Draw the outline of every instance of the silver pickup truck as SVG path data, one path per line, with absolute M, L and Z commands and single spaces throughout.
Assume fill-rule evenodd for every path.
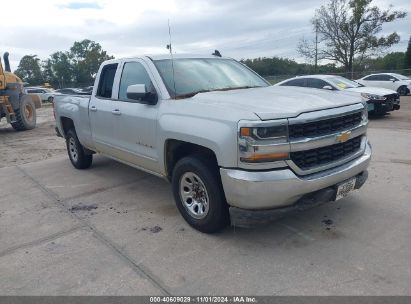
M 302 210 L 325 202 L 339 199 L 363 185 L 367 178 L 367 169 L 371 156 L 371 149 L 366 136 L 368 117 L 364 102 L 360 97 L 342 92 L 290 87 L 273 87 L 253 71 L 233 59 L 213 56 L 147 56 L 105 61 L 99 69 L 91 97 L 79 96 L 56 96 L 54 106 L 58 132 L 66 139 L 68 154 L 73 166 L 79 169 L 91 167 L 93 153 L 98 153 L 171 181 L 176 205 L 186 221 L 200 231 L 210 233 L 221 229 L 230 223 L 237 226 L 247 226 L 270 221 L 291 210 Z

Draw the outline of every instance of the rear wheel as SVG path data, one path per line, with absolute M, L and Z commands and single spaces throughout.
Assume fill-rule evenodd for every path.
M 20 103 L 20 107 L 19 108 L 15 110 L 16 121 L 11 123 L 12 126 L 15 130 L 20 131 L 29 130 L 35 128 L 36 124 L 36 109 L 34 103 L 31 99 L 31 98 L 27 96 L 23 96 Z
M 177 207 L 184 218 L 190 225 L 201 232 L 210 233 L 217 232 L 226 226 L 229 222 L 229 217 L 228 208 L 218 172 L 218 168 L 214 161 L 209 159 L 206 156 L 196 155 L 183 158 L 177 162 L 173 171 L 172 182 L 173 192 Z
M 86 154 L 84 148 L 79 141 L 77 137 L 76 132 L 72 129 L 71 129 L 67 132 L 66 137 L 66 144 L 69 157 L 72 164 L 75 168 L 80 169 L 86 169 L 90 167 L 92 163 L 92 158 L 94 157 L 90 154 Z
M 398 88 L 397 92 L 402 96 L 406 96 L 407 95 L 407 91 L 408 91 L 406 86 L 400 86 L 402 87 Z

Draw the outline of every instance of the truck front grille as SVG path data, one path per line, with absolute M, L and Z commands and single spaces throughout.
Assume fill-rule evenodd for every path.
M 290 125 L 289 128 L 289 139 L 295 139 L 307 137 L 317 137 L 335 133 L 341 131 L 350 129 L 360 124 L 362 120 L 362 112 L 358 112 L 350 114 L 344 116 L 340 116 L 333 118 L 300 124 Z
M 346 142 L 323 147 L 314 149 L 290 153 L 291 160 L 302 170 L 306 170 L 336 162 L 353 154 L 359 151 L 361 146 L 362 136 L 359 136 Z

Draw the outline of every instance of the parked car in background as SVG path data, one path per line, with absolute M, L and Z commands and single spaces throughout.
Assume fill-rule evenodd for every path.
M 73 88 L 62 88 L 64 89 L 59 89 L 54 91 L 60 95 L 62 94 L 65 95 L 90 95 L 90 93 L 86 92 L 81 89 Z
M 54 94 L 54 91 L 50 89 L 46 88 L 38 87 L 26 87 L 25 89 L 27 94 L 34 95 L 38 95 L 43 102 L 45 101 L 52 102 Z
M 400 95 L 395 91 L 388 89 L 372 87 L 366 87 L 356 82 L 340 76 L 330 75 L 308 75 L 306 76 L 300 76 L 280 82 L 275 86 L 291 86 L 306 87 L 320 89 L 344 91 L 352 92 L 356 93 L 366 100 L 368 105 L 368 110 L 370 114 L 383 115 L 387 112 L 400 109 Z
M 91 95 L 91 94 L 93 90 L 93 86 L 87 86 L 89 87 L 85 87 L 80 89 L 84 94 Z
M 374 74 L 368 75 L 362 78 L 357 80 L 357 82 L 365 86 L 369 86 L 389 89 L 394 90 L 403 96 L 410 94 L 411 90 L 411 79 L 410 77 L 394 73 L 382 73 L 378 74 Z

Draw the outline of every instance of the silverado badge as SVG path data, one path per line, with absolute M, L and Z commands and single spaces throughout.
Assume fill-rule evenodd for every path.
M 343 143 L 350 139 L 351 135 L 351 132 L 349 131 L 345 132 L 343 132 L 338 135 L 337 136 L 336 138 L 337 142 L 342 143 Z

